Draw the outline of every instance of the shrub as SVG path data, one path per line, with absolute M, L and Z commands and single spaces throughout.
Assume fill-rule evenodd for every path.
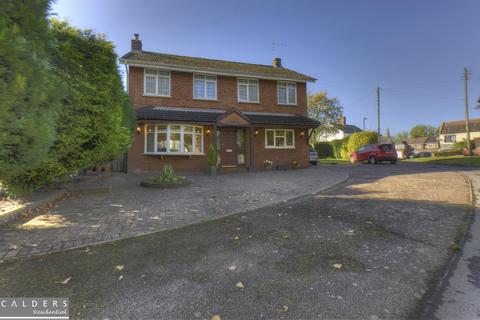
M 349 154 L 347 146 L 349 139 L 349 137 L 345 137 L 347 138 L 336 140 L 331 142 L 333 154 L 333 157 L 339 159 L 347 159 L 349 158 Z
M 463 155 L 463 149 L 461 148 L 452 148 L 454 149 L 443 150 L 435 152 L 434 151 L 434 156 L 437 157 L 451 156 L 458 155 Z
M 211 166 L 216 166 L 215 155 L 215 149 L 213 145 L 214 144 L 210 144 L 208 148 L 208 165 Z
M 334 153 L 333 152 L 333 147 L 331 143 L 325 142 L 319 142 L 314 145 L 314 147 L 315 149 L 319 158 L 326 158 L 333 157 Z
M 364 145 L 378 143 L 378 133 L 374 132 L 366 131 L 362 131 L 364 132 L 358 132 L 353 134 L 349 137 L 348 146 L 348 152 L 350 153 L 356 150 L 360 147 Z
M 169 164 L 165 164 L 167 165 L 162 166 L 162 171 L 160 175 L 147 179 L 148 180 L 155 183 L 179 183 L 184 182 L 186 178 L 183 176 L 177 176 L 175 173 L 173 166 Z
M 467 140 L 464 139 L 464 140 L 456 142 L 453 145 L 453 149 L 457 149 L 464 150 L 462 149 L 467 148 Z M 471 140 L 470 143 L 472 149 L 475 149 L 475 144 L 474 140 Z

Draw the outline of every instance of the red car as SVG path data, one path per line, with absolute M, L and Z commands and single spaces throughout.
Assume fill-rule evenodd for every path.
M 374 164 L 386 161 L 390 162 L 391 164 L 395 164 L 397 161 L 397 153 L 395 148 L 393 144 L 371 144 L 362 146 L 352 153 L 349 160 L 353 163 L 368 161 L 369 164 Z

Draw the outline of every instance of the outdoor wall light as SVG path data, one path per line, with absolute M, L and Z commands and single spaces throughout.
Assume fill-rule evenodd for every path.
M 137 126 L 136 130 L 138 135 L 139 134 L 141 133 L 141 127 L 139 126 Z
M 255 136 L 258 136 L 259 132 L 257 128 L 254 133 Z
M 305 134 L 305 133 L 302 129 L 302 131 L 300 131 L 300 135 L 302 138 Z
M 211 131 L 209 127 L 206 131 L 206 135 L 209 136 L 210 136 Z

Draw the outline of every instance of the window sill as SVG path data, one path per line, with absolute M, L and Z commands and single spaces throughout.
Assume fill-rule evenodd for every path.
M 273 149 L 278 150 L 287 149 L 291 150 L 292 149 L 296 149 L 295 146 L 287 147 L 272 147 L 266 146 L 265 149 Z
M 175 152 L 159 152 L 155 153 L 151 152 L 144 152 L 143 155 L 148 156 L 203 156 L 207 154 L 201 152 L 199 153 L 193 153 Z
M 278 106 L 283 106 L 292 107 L 296 107 L 299 105 L 295 104 L 287 104 L 277 103 Z
M 200 101 L 219 101 L 218 99 L 214 99 L 202 98 L 193 98 L 193 100 Z
M 171 98 L 171 95 L 162 95 L 148 94 L 144 93 L 143 96 L 146 97 L 158 97 L 167 98 Z
M 237 101 L 238 103 L 249 104 L 260 104 L 260 102 L 258 101 Z

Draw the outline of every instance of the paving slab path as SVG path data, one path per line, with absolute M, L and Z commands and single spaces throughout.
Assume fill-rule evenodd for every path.
M 116 174 L 104 182 L 113 186 L 113 192 L 72 197 L 59 203 L 53 208 L 38 215 L 19 220 L 0 226 L 0 260 L 5 260 L 23 257 L 136 236 L 162 230 L 166 230 L 258 208 L 275 203 L 323 190 L 348 179 L 348 170 L 333 166 L 319 166 L 308 169 L 284 171 L 274 171 L 221 175 L 213 177 L 201 174 L 187 176 L 192 184 L 184 188 L 168 189 L 151 189 L 140 187 L 140 181 L 152 174 Z
M 336 170 L 351 171 L 351 180 L 323 192 L 196 224 L 97 246 L 0 263 L 0 291 L 6 297 L 69 297 L 71 319 L 211 319 L 215 315 L 228 319 L 403 319 L 411 317 L 438 274 L 451 255 L 451 247 L 470 214 L 468 186 L 463 176 L 455 172 L 423 166 L 364 166 L 329 167 L 328 171 Z M 61 282 L 69 277 L 67 285 Z

